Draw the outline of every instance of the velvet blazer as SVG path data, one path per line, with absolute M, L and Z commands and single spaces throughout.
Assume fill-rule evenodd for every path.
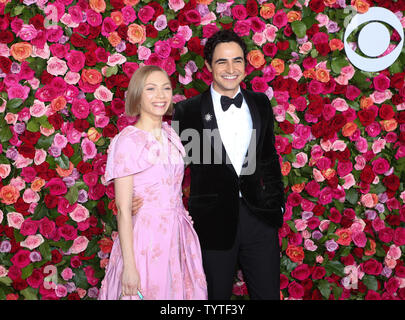
M 233 246 L 237 229 L 239 213 L 239 199 L 241 194 L 251 212 L 268 225 L 278 228 L 282 225 L 284 208 L 284 189 L 278 155 L 275 148 L 274 121 L 272 108 L 269 100 L 265 94 L 242 89 L 242 93 L 250 111 L 253 127 L 253 133 L 241 173 L 238 177 L 231 163 L 220 138 L 210 90 L 189 99 L 179 102 L 175 106 L 172 125 L 179 135 L 185 148 L 187 155 L 186 159 L 193 160 L 189 163 L 191 180 L 188 204 L 188 210 L 194 222 L 194 227 L 199 237 L 202 249 L 211 250 L 228 250 Z M 195 141 L 197 132 L 199 138 Z

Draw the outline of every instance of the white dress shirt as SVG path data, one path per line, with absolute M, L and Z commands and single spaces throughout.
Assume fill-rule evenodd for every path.
M 215 91 L 211 85 L 211 92 L 215 115 L 217 122 L 220 135 L 226 151 L 231 162 L 237 174 L 240 175 L 245 156 L 248 149 L 251 138 L 253 126 L 251 117 L 248 105 L 244 99 L 242 103 L 241 108 L 237 108 L 233 103 L 227 111 L 223 111 L 220 100 L 221 94 Z M 233 98 L 240 92 L 240 88 Z

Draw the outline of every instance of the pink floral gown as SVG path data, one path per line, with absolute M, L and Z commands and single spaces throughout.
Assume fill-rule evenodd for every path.
M 143 197 L 143 205 L 133 219 L 133 244 L 135 260 L 141 283 L 143 299 L 157 299 L 162 300 L 189 299 L 202 300 L 207 298 L 206 280 L 202 265 L 201 251 L 199 241 L 189 216 L 183 205 L 182 198 L 182 182 L 184 171 L 183 157 L 185 153 L 179 137 L 176 133 L 165 121 L 162 125 L 163 144 L 159 143 L 152 134 L 132 126 L 128 126 L 113 139 L 109 148 L 105 176 L 106 181 L 125 176 L 133 175 L 133 194 Z M 121 275 L 123 268 L 123 260 L 120 245 L 119 236 L 114 242 L 98 298 L 100 300 L 118 300 L 121 292 Z M 138 296 L 125 296 L 121 299 L 138 300 Z

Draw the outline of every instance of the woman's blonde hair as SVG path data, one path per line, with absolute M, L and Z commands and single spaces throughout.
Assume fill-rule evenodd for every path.
M 148 76 L 152 73 L 157 71 L 165 74 L 170 82 L 170 78 L 164 69 L 154 65 L 147 65 L 141 67 L 134 72 L 129 83 L 128 88 L 126 95 L 125 102 L 125 113 L 129 116 L 138 116 L 140 113 L 140 108 L 142 95 L 144 88 L 145 82 Z M 171 102 L 169 107 L 165 115 L 171 115 L 173 108 L 173 103 Z

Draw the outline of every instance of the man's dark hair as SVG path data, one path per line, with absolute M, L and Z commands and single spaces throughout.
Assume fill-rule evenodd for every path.
M 243 39 L 237 35 L 234 31 L 230 30 L 220 30 L 208 39 L 205 45 L 204 50 L 204 57 L 207 62 L 211 65 L 214 51 L 217 45 L 221 43 L 236 42 L 242 49 L 244 55 L 244 59 L 246 62 L 247 52 L 247 47 Z

